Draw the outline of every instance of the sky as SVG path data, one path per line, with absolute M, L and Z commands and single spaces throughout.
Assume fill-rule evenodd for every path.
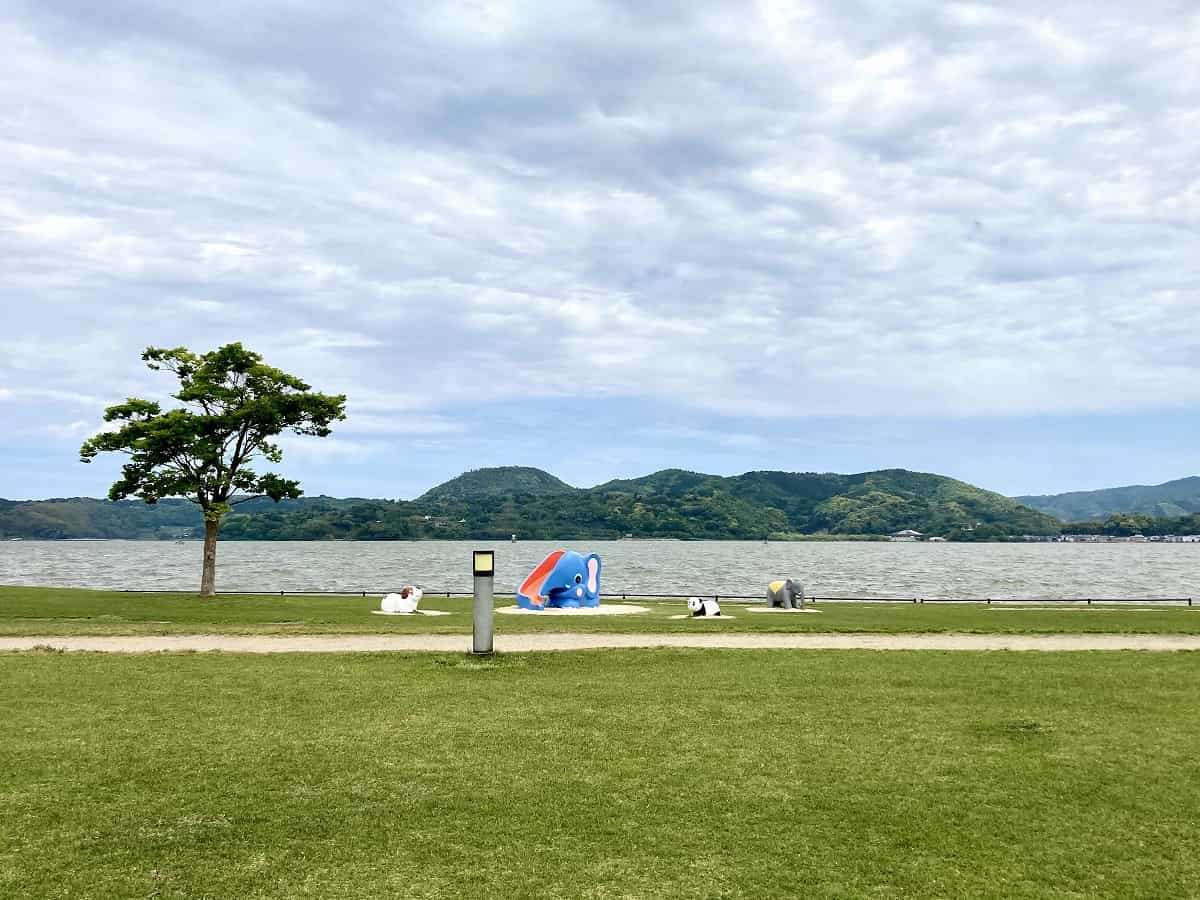
M 100 428 L 104 406 L 134 395 L 168 400 L 170 377 L 145 370 L 139 355 L 149 345 L 207 350 L 236 339 L 323 391 L 348 394 L 348 418 L 329 439 L 285 439 L 284 470 L 313 494 L 408 498 L 471 467 L 537 465 L 580 487 L 672 466 L 727 475 L 755 469 L 854 472 L 895 466 L 950 475 L 1011 495 L 1158 482 L 1200 473 L 1200 6 L 1187 2 L 962 3 L 933 0 L 708 2 L 704 0 L 466 0 L 462 2 L 6 0 L 0 17 L 0 498 L 103 496 L 118 462 L 78 463 L 79 443 Z

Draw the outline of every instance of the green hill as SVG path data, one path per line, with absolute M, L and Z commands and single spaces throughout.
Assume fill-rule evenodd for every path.
M 31 539 L 112 538 L 162 539 L 188 536 L 192 528 L 202 529 L 202 520 L 195 505 L 185 500 L 165 500 L 152 507 L 140 501 L 112 502 L 87 498 L 63 498 L 41 501 L 0 501 L 0 538 L 18 537 Z
M 89 498 L 68 498 L 37 501 L 18 501 L 0 500 L 0 539 L 179 539 L 199 536 L 203 531 L 203 521 L 197 506 L 183 499 L 165 499 L 154 505 L 135 500 L 114 502 Z M 354 505 L 364 501 L 314 497 L 275 503 L 268 499 L 255 499 L 237 508 L 240 515 L 255 516 L 270 512 L 308 517 L 325 511 Z
M 537 496 L 560 495 L 576 493 L 577 489 L 548 473 L 537 468 L 512 466 L 476 469 L 469 471 L 428 491 L 417 499 L 418 503 L 470 502 L 491 498 L 524 495 Z
M 514 533 L 531 540 L 611 539 L 624 536 L 693 539 L 752 539 L 841 534 L 882 535 L 908 528 L 953 539 L 991 539 L 1023 534 L 1055 534 L 1059 522 L 1001 495 L 943 476 L 896 469 L 850 475 L 760 471 L 729 477 L 669 469 L 640 478 L 611 481 L 589 489 L 574 488 L 540 469 L 504 467 L 472 471 L 433 488 L 414 501 L 308 498 L 276 504 L 264 499 L 240 506 L 227 519 L 222 534 L 227 539 L 298 540 L 343 539 L 503 539 Z M 171 538 L 199 534 L 199 517 L 193 505 L 175 499 L 150 507 L 140 503 L 79 499 L 0 503 L 0 538 Z
M 1074 492 L 1052 495 L 1022 496 L 1014 499 L 1028 506 L 1064 521 L 1102 520 L 1117 514 L 1137 514 L 1163 518 L 1176 518 L 1200 511 L 1200 476 L 1193 476 L 1153 486 L 1136 485 L 1099 490 Z
M 1058 532 L 1058 522 L 1002 496 L 944 476 L 895 469 L 851 475 L 757 471 L 729 478 L 675 470 L 666 470 L 643 478 L 605 483 L 587 493 L 603 495 L 613 513 L 609 525 L 625 524 L 628 532 L 689 532 L 671 536 L 695 536 L 697 524 L 707 531 L 727 531 L 749 538 L 772 534 L 886 534 L 908 528 L 931 534 L 964 537 L 975 532 L 992 537 L 1029 533 L 1046 534 Z M 672 521 L 674 512 L 694 521 L 682 524 Z M 624 514 L 630 504 L 638 516 Z

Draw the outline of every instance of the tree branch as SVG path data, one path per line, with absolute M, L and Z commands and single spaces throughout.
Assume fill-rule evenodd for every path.
M 254 500 L 268 496 L 264 494 L 254 494 L 256 495 L 250 495 L 236 500 L 230 501 L 230 506 L 236 506 Z
M 179 453 L 175 453 L 170 457 L 173 462 L 180 467 L 183 472 L 189 475 L 196 480 L 200 480 L 200 476 L 198 470 L 193 466 L 189 464 L 186 457 Z
M 249 431 L 249 423 L 244 421 L 239 430 L 237 442 L 227 473 L 222 466 L 223 458 L 218 462 L 218 474 L 219 488 L 231 488 L 238 471 L 243 463 L 251 456 L 253 451 L 243 453 L 243 446 L 245 438 Z M 228 494 L 222 499 L 227 499 Z

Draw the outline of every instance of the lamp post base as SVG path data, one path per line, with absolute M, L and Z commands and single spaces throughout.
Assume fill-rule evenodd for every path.
M 474 576 L 472 653 L 476 655 L 489 655 L 494 653 L 493 630 L 493 576 Z

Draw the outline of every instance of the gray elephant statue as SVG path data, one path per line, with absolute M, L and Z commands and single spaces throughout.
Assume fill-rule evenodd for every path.
M 805 596 L 803 586 L 798 582 L 792 579 L 771 582 L 768 587 L 767 598 L 769 608 L 796 609 L 803 609 Z

